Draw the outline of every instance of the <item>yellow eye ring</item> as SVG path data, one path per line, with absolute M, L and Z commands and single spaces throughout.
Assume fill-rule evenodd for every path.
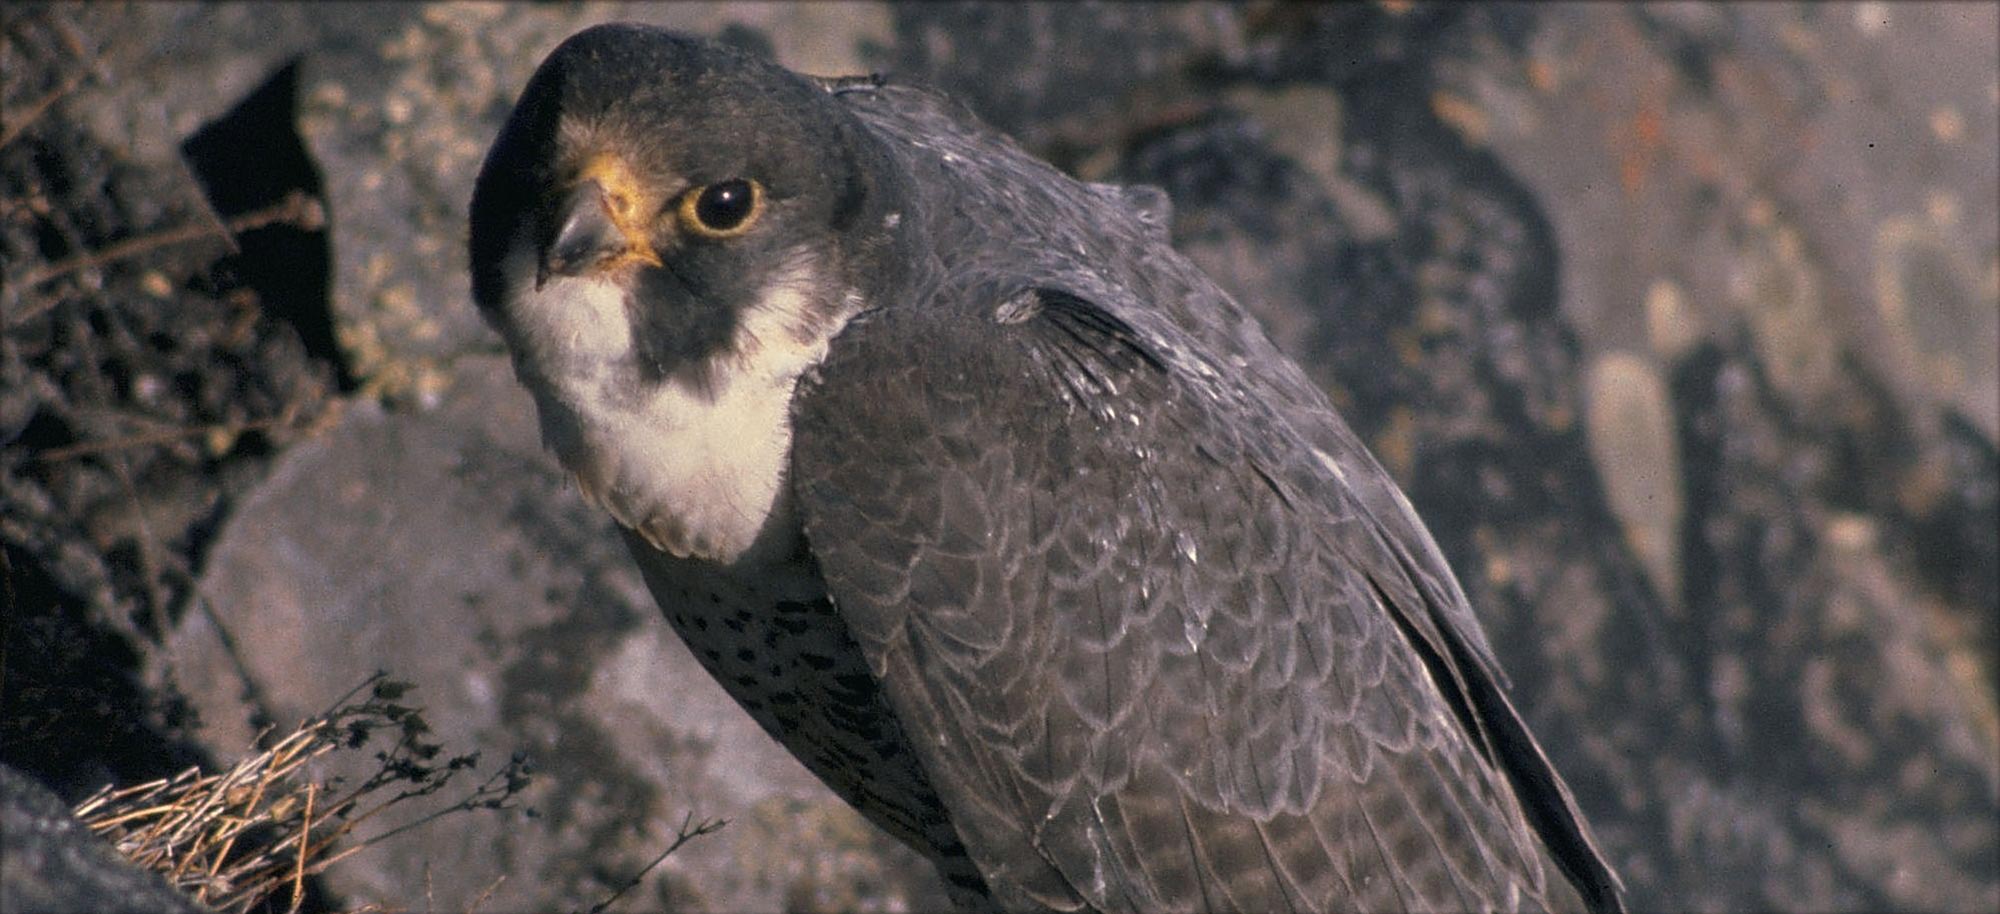
M 761 184 L 751 179 L 734 178 L 691 188 L 682 194 L 676 208 L 676 216 L 683 229 L 698 237 L 714 240 L 727 239 L 742 235 L 754 225 L 763 212 L 765 195 Z

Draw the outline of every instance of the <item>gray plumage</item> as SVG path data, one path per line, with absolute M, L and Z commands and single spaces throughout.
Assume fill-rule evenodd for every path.
M 638 26 L 601 26 L 569 39 L 538 71 L 486 162 L 471 206 L 474 298 L 507 340 L 552 448 L 628 531 L 629 546 L 667 616 L 702 661 L 761 724 L 870 819 L 933 859 L 964 903 L 1024 911 L 1618 909 L 1618 888 L 1562 783 L 1506 699 L 1500 673 L 1468 603 L 1409 504 L 1325 400 L 1237 305 L 1168 245 L 1162 194 L 1076 182 L 1035 160 L 938 95 L 870 80 L 813 80 L 718 46 Z

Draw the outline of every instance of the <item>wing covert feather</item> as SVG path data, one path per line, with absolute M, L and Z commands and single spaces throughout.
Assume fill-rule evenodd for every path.
M 1461 723 L 1426 665 L 1384 600 L 1412 600 L 1424 619 L 1425 584 L 1411 580 L 1366 507 L 1283 419 L 1217 372 L 1189 364 L 1197 347 L 1142 338 L 1113 313 L 1067 293 L 1040 290 L 1038 304 L 998 321 L 963 302 L 867 313 L 849 326 L 795 401 L 794 492 L 828 587 L 991 888 L 1006 906 L 1135 911 L 1528 908 L 1580 906 L 1522 816 L 1508 783 Z

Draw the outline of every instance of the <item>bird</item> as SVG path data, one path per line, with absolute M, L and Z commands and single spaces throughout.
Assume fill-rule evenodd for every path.
M 1622 910 L 1621 886 L 1571 794 L 1507 695 L 1505 678 L 1464 592 L 1414 508 L 1329 402 L 1240 305 L 1171 246 L 1171 201 L 1157 188 L 1078 181 L 1040 160 L 941 93 L 878 75 L 816 78 L 720 43 L 644 25 L 612 22 L 570 35 L 534 71 L 481 164 L 469 206 L 471 294 L 532 399 L 542 438 L 585 497 L 610 515 L 665 618 L 710 673 L 765 730 L 871 822 L 932 861 L 956 904 L 973 911 Z

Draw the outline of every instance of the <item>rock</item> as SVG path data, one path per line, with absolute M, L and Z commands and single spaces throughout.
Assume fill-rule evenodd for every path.
M 7 9 L 6 141 L 0 154 L 0 260 L 7 270 L 0 296 L 0 564 L 5 574 L 4 715 L 0 715 L 0 756 L 73 801 L 110 781 L 139 782 L 177 772 L 200 759 L 184 703 L 137 675 L 149 643 L 170 628 L 187 603 L 205 540 L 231 497 L 255 484 L 269 453 L 305 436 L 333 393 L 332 370 L 309 351 L 280 303 L 230 269 L 235 241 L 174 149 L 162 102 L 143 103 L 120 91 L 149 81 L 124 69 L 135 44 L 94 7 L 42 7 Z M 208 110 L 221 111 L 228 101 L 210 97 Z M 173 46 L 183 35 L 168 30 L 162 43 Z
M 12 767 L 0 763 L 0 855 L 7 863 L 0 871 L 0 907 L 14 914 L 81 914 L 110 911 L 134 914 L 204 914 L 208 910 L 179 892 L 161 875 L 139 868 L 84 825 L 56 795 Z
M 327 887 L 356 905 L 422 898 L 441 909 L 556 910 L 587 906 L 610 894 L 671 842 L 685 817 L 730 819 L 720 833 L 691 841 L 642 887 L 640 906 L 688 910 L 771 910 L 799 903 L 873 910 L 937 907 L 944 898 L 929 865 L 865 824 L 735 706 L 666 627 L 606 518 L 583 503 L 538 444 L 530 402 L 499 357 L 467 357 L 434 410 L 399 414 L 359 403 L 321 437 L 288 451 L 257 493 L 238 507 L 213 548 L 201 586 L 208 607 L 178 628 L 163 657 L 207 722 L 207 742 L 227 757 L 247 750 L 257 718 L 288 725 L 321 709 L 379 668 L 416 687 L 404 702 L 422 707 L 434 739 L 452 754 L 477 751 L 483 761 L 467 778 L 485 778 L 514 753 L 524 754 L 536 773 L 520 800 L 535 816 L 505 810 L 452 814 L 365 852 L 332 871 Z M 457 788 L 386 813 L 377 830 L 401 825 L 456 801 Z M 374 770 L 363 752 L 329 767 L 352 782 Z

